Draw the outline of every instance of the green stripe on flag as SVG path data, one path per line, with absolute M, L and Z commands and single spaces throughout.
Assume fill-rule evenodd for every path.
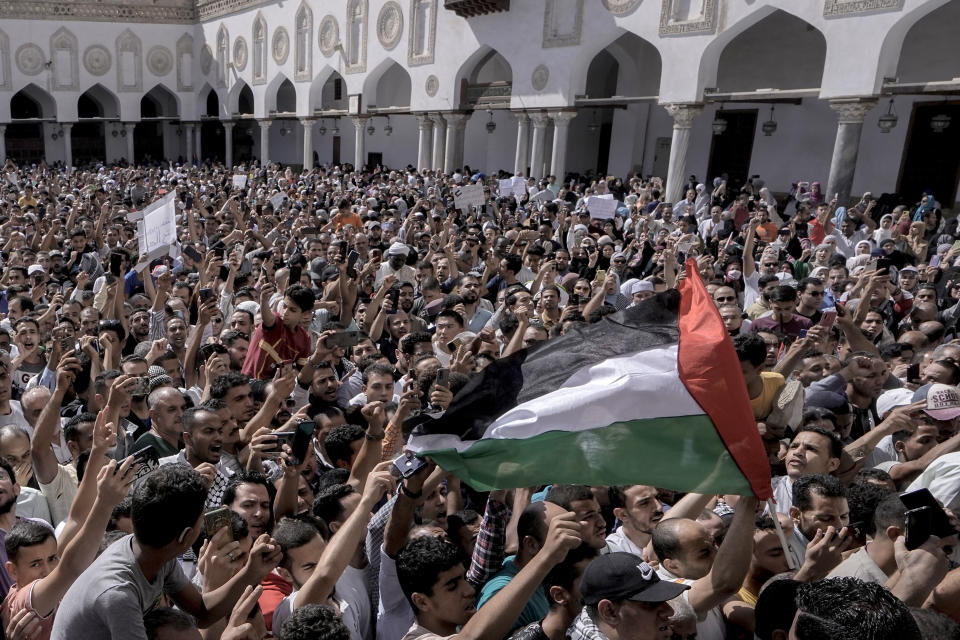
M 481 491 L 562 483 L 597 485 L 645 484 L 686 492 L 752 495 L 751 487 L 719 437 L 713 424 L 705 414 L 620 422 L 607 426 L 579 431 L 552 431 L 523 439 L 481 439 L 462 452 L 452 449 L 430 450 L 427 438 L 419 455 L 427 456 L 474 488 Z

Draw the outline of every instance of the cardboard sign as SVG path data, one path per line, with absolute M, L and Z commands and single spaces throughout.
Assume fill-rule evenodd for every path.
M 246 187 L 247 181 L 247 175 L 238 174 L 233 176 L 232 181 L 233 188 L 238 189 L 242 189 Z
M 535 194 L 532 198 L 533 200 L 541 203 L 545 203 L 550 202 L 556 199 L 556 197 L 550 189 L 546 189 Z
M 140 272 L 154 259 L 170 252 L 171 247 L 176 245 L 177 241 L 176 212 L 174 201 L 175 192 L 171 192 L 166 196 L 150 205 L 142 211 L 143 219 L 138 221 L 138 234 L 139 250 L 141 254 L 146 254 L 147 258 L 145 262 L 138 263 L 135 269 Z
M 609 197 L 601 196 L 592 196 L 587 199 L 587 207 L 590 214 L 591 218 L 602 219 L 610 219 L 615 217 L 618 202 L 610 194 Z
M 482 185 L 468 185 L 459 187 L 453 190 L 454 199 L 456 208 L 466 211 L 470 206 L 482 207 L 485 203 L 485 197 Z

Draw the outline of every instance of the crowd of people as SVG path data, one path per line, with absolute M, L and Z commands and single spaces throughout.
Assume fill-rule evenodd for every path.
M 414 169 L 202 165 L 60 168 L 6 162 L 0 205 L 0 614 L 7 639 L 431 640 L 436 639 L 639 640 L 960 638 L 960 569 L 953 512 L 960 504 L 960 239 L 932 193 L 913 206 L 891 206 L 867 194 L 849 208 L 803 180 L 778 197 L 756 179 L 742 185 L 691 180 L 680 203 L 666 202 L 659 178 L 525 178 L 525 187 L 500 193 L 501 178 L 464 167 L 451 175 Z M 412 421 L 441 414 L 475 374 L 491 363 L 633 306 L 659 304 L 695 264 L 732 339 L 773 478 L 774 502 L 749 496 L 682 494 L 669 487 L 553 485 L 480 492 L 441 468 L 404 452 Z M 139 244 L 137 221 L 146 206 L 173 193 L 178 241 L 152 261 Z M 484 205 L 458 208 L 453 191 L 462 185 L 483 185 Z M 587 201 L 593 196 L 616 200 L 616 214 L 594 216 Z

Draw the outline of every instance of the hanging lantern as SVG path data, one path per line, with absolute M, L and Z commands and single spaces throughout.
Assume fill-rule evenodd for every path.
M 497 126 L 493 119 L 493 111 L 488 108 L 487 112 L 489 116 L 489 120 L 486 124 L 486 129 L 489 134 L 494 132 Z
M 935 133 L 942 133 L 950 124 L 952 118 L 944 113 L 941 113 L 931 119 L 930 126 Z
M 367 128 L 367 130 L 366 128 L 367 134 L 371 136 L 375 134 L 376 130 L 371 119 L 371 122 Z
M 386 136 L 390 136 L 393 132 L 393 128 L 390 124 L 389 116 L 387 116 L 387 121 L 385 126 L 383 130 Z
M 727 126 L 727 122 L 722 116 L 722 104 L 717 113 L 715 118 L 712 123 L 712 127 L 713 135 L 720 135 L 726 130 Z
M 895 127 L 898 121 L 898 117 L 894 110 L 894 99 L 891 97 L 889 104 L 888 112 L 885 114 L 880 116 L 878 120 L 878 126 L 882 133 L 889 133 L 891 129 Z
M 321 119 L 321 121 L 320 126 L 318 130 L 321 136 L 323 136 L 326 134 L 327 130 L 323 121 L 323 119 Z
M 597 123 L 596 118 L 596 111 L 594 109 L 591 123 L 587 126 L 589 133 L 594 133 L 598 131 L 600 127 L 599 123 Z
M 335 117 L 334 122 L 334 126 L 332 130 L 331 131 L 331 135 L 334 136 L 338 136 L 340 135 L 339 124 L 339 119 Z
M 771 108 L 770 119 L 762 124 L 761 128 L 765 136 L 770 136 L 776 131 L 778 127 L 778 123 L 774 119 L 774 108 L 772 105 Z

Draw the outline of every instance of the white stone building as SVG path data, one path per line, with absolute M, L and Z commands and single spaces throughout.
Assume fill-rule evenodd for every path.
M 88 159 L 214 157 L 233 163 L 251 157 L 294 164 L 337 161 L 452 169 L 463 164 L 488 172 L 503 168 L 538 175 L 594 170 L 619 175 L 634 171 L 668 176 L 668 196 L 674 199 L 688 174 L 702 179 L 726 171 L 734 180 L 757 174 L 776 192 L 799 180 L 821 180 L 828 193 L 893 192 L 915 199 L 929 187 L 946 207 L 956 202 L 960 160 L 960 68 L 960 0 L 2 0 L 0 8 L 0 158 L 78 162 Z

